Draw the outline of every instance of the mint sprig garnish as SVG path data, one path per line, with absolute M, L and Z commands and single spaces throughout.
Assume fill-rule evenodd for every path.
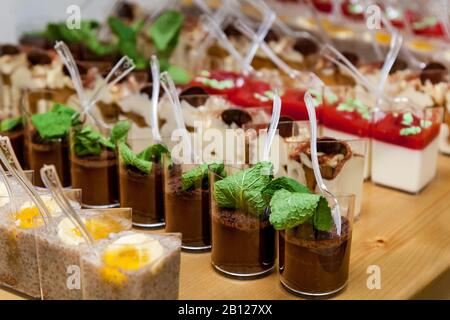
M 77 114 L 77 111 L 73 109 L 62 104 L 57 103 L 53 106 L 51 110 L 47 112 L 39 114 L 35 114 L 31 116 L 31 121 L 33 125 L 36 129 L 40 137 L 45 140 L 59 139 L 65 137 L 69 132 L 70 128 L 76 119 L 75 114 Z
M 310 193 L 310 190 L 305 186 L 293 179 L 288 177 L 280 177 L 271 181 L 268 185 L 263 188 L 262 193 L 263 197 L 267 204 L 269 204 L 271 199 L 276 191 L 283 189 L 292 192 L 306 193 Z
M 219 181 L 215 182 L 213 195 L 219 207 L 240 210 L 244 212 L 255 216 L 259 216 L 263 215 L 266 208 L 266 203 L 263 198 L 262 191 L 273 179 L 273 165 L 269 162 L 260 162 L 251 168 L 239 171 Z
M 22 126 L 23 122 L 23 121 L 22 117 L 14 117 L 16 118 L 11 118 L 2 120 L 0 123 L 0 132 L 5 132 L 12 131 L 16 129 L 21 126 Z
M 189 189 L 201 186 L 203 188 L 208 188 L 208 169 L 222 177 L 226 176 L 225 168 L 223 162 L 214 162 L 209 164 L 203 164 L 199 165 L 188 171 L 182 174 L 181 180 L 182 186 L 182 190 L 185 191 L 189 190 Z
M 127 121 L 119 121 L 112 129 L 110 137 L 104 137 L 101 133 L 97 131 L 89 125 L 87 125 L 81 128 L 77 129 L 73 136 L 73 141 L 75 153 L 78 156 L 89 156 L 87 155 L 97 156 L 101 154 L 104 149 L 115 150 L 116 143 L 123 141 L 126 137 L 130 128 L 131 128 L 131 124 Z
M 271 212 L 269 220 L 276 230 L 280 230 L 292 228 L 304 223 L 312 221 L 315 229 L 322 231 L 329 231 L 332 226 L 332 221 L 331 210 L 326 199 L 319 195 L 306 192 L 292 192 L 282 189 L 275 192 L 270 202 L 270 206 Z
M 127 167 L 131 167 L 136 169 L 141 172 L 147 174 L 151 173 L 154 162 L 160 162 L 163 154 L 170 154 L 170 151 L 164 145 L 160 144 L 155 144 L 147 148 L 138 154 L 135 154 L 128 146 L 124 140 L 121 140 L 119 143 L 120 156 L 122 157 L 122 160 Z

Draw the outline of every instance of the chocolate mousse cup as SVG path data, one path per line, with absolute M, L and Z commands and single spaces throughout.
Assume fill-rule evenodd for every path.
M 25 121 L 25 130 L 24 141 L 26 156 L 26 167 L 37 172 L 45 165 L 54 165 L 58 173 L 60 180 L 65 188 L 71 186 L 69 148 L 68 137 L 64 137 L 60 139 L 51 139 L 53 140 L 42 139 L 37 131 L 34 127 L 31 120 L 32 115 L 47 112 L 51 110 L 55 103 L 65 104 L 67 101 L 59 99 L 59 95 L 57 91 L 44 89 L 46 90 L 36 89 L 38 90 L 29 90 L 24 93 L 25 101 L 24 115 Z M 39 187 L 45 187 L 39 175 L 35 178 L 35 185 Z
M 211 262 L 215 270 L 225 276 L 242 280 L 260 278 L 269 275 L 273 270 L 276 256 L 275 249 L 275 231 L 269 221 L 270 210 L 268 209 L 261 217 L 257 217 L 242 210 L 223 208 L 219 207 L 213 196 L 211 196 L 211 209 L 212 243 Z M 210 171 L 210 194 L 214 195 L 214 183 L 224 178 Z M 229 166 L 225 165 L 225 170 L 228 176 L 249 166 Z
M 163 170 L 162 161 L 153 161 L 152 168 L 150 173 L 145 173 L 132 166 L 127 165 L 121 156 L 120 144 L 118 147 L 119 161 L 119 183 L 120 203 L 121 207 L 129 207 L 133 209 L 132 220 L 133 226 L 144 228 L 162 228 L 165 226 L 164 209 L 163 181 Z M 136 153 L 142 151 L 142 141 L 144 148 L 153 144 L 152 139 L 128 139 L 128 146 Z M 137 144 L 140 147 L 136 148 Z
M 85 127 L 82 125 L 72 127 L 70 135 L 70 159 L 72 187 L 83 189 L 83 208 L 102 209 L 119 207 L 118 172 L 117 159 L 115 151 L 102 146 L 100 154 L 80 154 L 76 147 L 76 136 Z M 100 129 L 92 126 L 94 131 L 100 132 L 105 137 L 109 137 L 111 130 L 104 128 Z
M 211 249 L 211 234 L 210 205 L 210 195 L 208 187 L 208 180 L 197 183 L 187 190 L 183 190 L 182 185 L 182 175 L 186 172 L 198 166 L 194 164 L 181 164 L 171 160 L 168 156 L 164 156 L 163 160 L 164 170 L 164 198 L 166 225 L 166 232 L 177 232 L 182 234 L 182 243 L 181 248 L 186 251 L 193 252 L 207 251 Z
M 296 227 L 279 231 L 279 264 L 280 280 L 284 288 L 290 292 L 304 297 L 315 298 L 326 298 L 337 294 L 345 289 L 348 281 L 354 204 L 354 195 L 337 195 L 341 216 L 341 235 L 337 235 L 335 225 L 330 232 L 316 230 L 311 223 L 304 223 Z

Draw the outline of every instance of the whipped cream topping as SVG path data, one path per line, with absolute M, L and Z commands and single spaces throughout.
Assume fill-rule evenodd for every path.
M 13 55 L 5 55 L 1 57 L 0 58 L 0 73 L 6 75 L 11 75 L 18 67 L 22 66 L 26 66 L 27 62 L 26 57 L 26 55 L 22 53 L 23 54 Z

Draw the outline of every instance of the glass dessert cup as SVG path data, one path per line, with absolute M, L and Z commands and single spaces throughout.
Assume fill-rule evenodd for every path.
M 24 92 L 24 101 L 25 103 L 23 112 L 25 121 L 25 135 L 24 142 L 25 146 L 27 167 L 34 171 L 38 172 L 44 164 L 50 165 L 54 165 L 58 173 L 60 180 L 65 188 L 71 186 L 70 169 L 69 148 L 68 137 L 53 139 L 43 139 L 39 134 L 32 122 L 32 115 L 41 114 L 50 111 L 56 103 L 66 104 L 66 100 L 59 100 L 55 90 L 45 90 L 37 89 Z M 39 187 L 45 187 L 40 177 L 36 177 L 35 185 Z
M 1 208 L 0 219 L 0 254 L 0 284 L 34 298 L 40 298 L 41 294 L 40 289 L 39 273 L 38 262 L 36 252 L 36 235 L 39 231 L 48 227 L 44 221 L 37 208 L 25 194 L 16 193 L 19 194 L 13 200 L 18 211 L 13 212 L 9 202 L 12 200 L 8 197 L 1 196 L 0 202 L 8 204 Z M 62 214 L 59 208 L 51 197 L 47 194 L 41 196 L 49 209 L 52 216 L 52 220 Z M 65 192 L 72 201 L 74 205 L 79 207 L 77 200 L 80 196 L 80 190 L 71 191 L 65 190 Z
M 13 128 L 9 130 L 5 131 L 0 131 L 0 135 L 9 137 L 12 147 L 17 158 L 21 166 L 24 167 L 25 165 L 25 158 L 24 154 L 25 150 L 24 141 L 24 130 L 23 119 L 20 119 L 20 115 L 14 115 L 1 113 L 0 117 L 0 121 L 10 119 L 18 119 L 20 123 L 19 123 Z
M 104 146 L 97 141 L 93 144 L 96 146 L 94 150 L 87 149 L 83 149 L 83 135 L 88 132 L 96 132 L 104 137 L 110 137 L 111 128 L 101 128 L 91 125 L 79 125 L 71 128 L 70 137 L 70 158 L 72 187 L 83 189 L 83 208 L 113 208 L 119 206 L 118 174 L 117 161 L 115 150 Z
M 81 261 L 82 289 L 84 300 L 171 300 L 178 299 L 180 262 L 180 234 L 148 234 L 128 232 L 122 232 L 107 240 L 97 242 L 93 248 L 89 248 L 82 253 Z
M 426 109 L 422 111 L 390 111 L 377 113 L 372 130 L 372 181 L 377 184 L 414 194 L 419 192 L 432 181 L 436 174 L 438 153 L 438 139 L 443 110 L 438 107 Z
M 119 181 L 120 205 L 123 207 L 129 207 L 133 209 L 132 221 L 134 227 L 151 228 L 163 228 L 165 224 L 164 211 L 163 178 L 163 170 L 162 161 L 152 161 L 151 169 L 150 173 L 145 173 L 134 167 L 127 164 L 121 155 L 123 151 L 120 143 L 118 147 L 119 161 Z M 137 138 L 132 138 L 128 140 L 128 145 L 131 150 L 136 153 L 142 152 L 146 148 L 154 144 L 153 139 Z
M 261 278 L 267 276 L 273 271 L 276 254 L 275 249 L 275 231 L 269 221 L 269 210 L 267 209 L 263 215 L 259 217 L 252 215 L 244 210 L 223 208 L 219 206 L 214 196 L 215 183 L 223 179 L 223 177 L 215 173 L 210 171 L 212 244 L 211 261 L 212 265 L 217 272 L 225 276 L 242 280 Z M 228 176 L 243 169 L 250 168 L 246 165 L 233 166 L 225 165 L 225 170 Z
M 441 125 L 439 139 L 439 148 L 440 152 L 446 155 L 450 155 L 450 103 L 449 101 L 449 105 L 445 110 L 444 121 Z
M 310 298 L 327 298 L 342 292 L 347 285 L 348 280 L 354 209 L 354 195 L 336 195 L 340 207 L 341 219 L 341 236 L 337 235 L 335 226 L 330 232 L 316 230 L 313 225 L 307 222 L 296 227 L 279 231 L 279 264 L 280 280 L 284 288 L 291 293 Z
M 339 140 L 327 137 L 322 137 L 317 140 L 317 148 L 319 156 L 319 164 L 323 180 L 329 191 L 333 193 L 346 193 L 355 195 L 354 213 L 355 219 L 359 218 L 361 211 L 363 194 L 364 176 L 364 166 L 367 149 L 367 139 L 343 140 Z M 310 142 L 307 140 L 300 142 L 292 142 L 288 144 L 289 154 L 289 159 L 287 167 L 287 176 L 296 180 L 308 187 L 312 192 L 317 193 L 319 189 L 313 172 L 311 160 Z
M 329 95 L 325 95 L 322 111 L 322 136 L 334 138 L 341 140 L 351 140 L 366 139 L 367 143 L 367 148 L 364 167 L 364 178 L 367 179 L 370 177 L 371 167 L 371 155 L 372 149 L 370 135 L 371 137 L 372 117 L 372 108 L 375 104 L 375 98 L 359 86 L 335 86 L 328 89 L 337 96 Z
M 309 121 L 294 121 L 288 117 L 281 115 L 279 124 L 272 143 L 269 159 L 274 164 L 274 176 L 279 177 L 288 175 L 289 154 L 290 152 L 289 145 L 296 142 L 298 143 L 309 139 L 310 134 Z M 267 138 L 267 131 L 270 123 L 266 122 L 264 123 L 253 123 L 244 125 L 243 130 L 244 130 L 246 139 L 245 144 L 246 151 L 245 152 L 246 158 L 245 160 L 247 164 L 254 164 L 262 160 L 264 149 L 264 144 Z
M 83 285 L 80 272 L 81 264 L 80 257 L 82 252 L 88 247 L 78 228 L 66 217 L 62 216 L 51 221 L 54 228 L 44 228 L 39 230 L 36 234 L 37 259 L 38 263 L 40 279 L 40 286 L 43 300 L 82 300 L 82 289 Z M 115 208 L 113 209 L 92 209 L 79 211 L 79 214 L 93 238 L 96 242 L 104 240 L 113 235 L 124 231 L 131 230 L 132 226 L 131 221 L 131 208 Z

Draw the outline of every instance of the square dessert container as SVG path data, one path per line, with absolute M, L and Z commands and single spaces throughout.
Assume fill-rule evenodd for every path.
M 174 232 L 181 233 L 182 237 L 182 242 L 181 249 L 188 251 L 203 251 L 211 249 L 211 228 L 210 205 L 210 193 L 208 185 L 208 171 L 206 167 L 206 177 L 193 181 L 189 186 L 185 186 L 185 181 L 189 182 L 189 172 L 201 166 L 200 164 L 184 163 L 176 158 L 169 155 L 163 155 L 164 181 L 164 197 L 166 232 Z
M 427 108 L 422 111 L 400 111 L 380 112 L 377 117 L 372 129 L 372 182 L 411 193 L 420 192 L 426 185 L 432 181 L 436 174 L 437 166 L 439 132 L 442 119 L 442 108 Z
M 279 231 L 279 264 L 280 280 L 284 288 L 288 291 L 305 297 L 316 298 L 330 297 L 344 290 L 348 282 L 350 255 L 353 224 L 354 195 L 341 195 L 336 195 L 340 209 L 341 219 L 341 235 L 337 234 L 335 225 L 331 231 L 316 230 L 312 224 L 307 222 L 292 228 Z
M 86 249 L 87 245 L 78 228 L 65 215 L 52 220 L 53 229 L 45 228 L 41 229 L 36 232 L 36 240 L 37 258 L 39 270 L 41 294 L 43 300 L 82 300 L 82 294 L 81 268 L 80 255 Z M 131 208 L 113 208 L 111 209 L 90 209 L 78 211 L 81 218 L 85 224 L 87 229 L 91 234 L 94 241 L 100 241 L 120 232 L 131 230 L 132 226 L 131 221 Z
M 250 211 L 248 203 L 242 203 L 242 208 L 239 209 L 220 207 L 215 196 L 217 186 L 216 184 L 225 178 L 221 175 L 210 171 L 211 213 L 212 241 L 211 264 L 217 272 L 226 276 L 239 279 L 249 279 L 260 278 L 268 275 L 273 271 L 276 254 L 275 249 L 275 231 L 269 221 L 269 210 L 264 210 L 263 214 L 255 214 Z M 227 177 L 240 171 L 252 167 L 248 165 L 241 165 L 237 166 L 225 165 L 225 171 Z M 270 174 L 266 172 L 260 172 L 260 174 Z
M 8 201 L 6 205 L 2 208 L 0 227 L 0 245 L 3 249 L 0 252 L 0 282 L 5 286 L 34 298 L 40 298 L 41 295 L 39 277 L 39 270 L 36 249 L 36 232 L 43 229 L 51 228 L 51 220 L 63 214 L 52 198 L 48 194 L 40 196 L 49 209 L 52 218 L 47 220 L 41 216 L 37 208 L 26 194 L 23 192 L 13 199 L 16 213 L 11 205 L 9 197 L 3 201 Z M 81 197 L 81 190 L 65 190 L 66 195 L 73 201 L 74 205 L 80 207 Z
M 88 208 L 113 208 L 119 206 L 118 173 L 117 158 L 115 150 L 115 145 L 110 143 L 106 147 L 106 142 L 102 143 L 100 140 L 106 141 L 111 133 L 111 129 L 87 124 L 87 125 L 72 126 L 70 134 L 70 159 L 72 187 L 83 189 L 83 207 Z M 98 138 L 92 145 L 86 144 L 86 135 L 100 135 L 104 138 Z
M 364 169 L 367 147 L 367 139 L 343 140 L 339 140 L 327 137 L 318 138 L 317 147 L 319 159 L 319 164 L 323 181 L 331 193 L 346 193 L 355 195 L 354 215 L 357 219 L 361 213 L 363 195 L 364 173 Z M 307 140 L 299 142 L 291 142 L 288 147 L 289 151 L 289 158 L 287 166 L 287 176 L 292 178 L 307 186 L 313 192 L 319 191 L 313 172 L 311 160 L 310 146 L 310 142 Z
M 180 263 L 180 248 L 181 240 L 179 234 L 147 234 L 131 232 L 124 232 L 116 235 L 110 239 L 96 243 L 94 247 L 86 250 L 81 256 L 81 269 L 83 288 L 83 299 L 88 300 L 173 300 L 178 299 Z
M 25 154 L 27 166 L 34 171 L 38 172 L 44 164 L 51 165 L 55 165 L 60 180 L 65 188 L 71 185 L 69 152 L 69 145 L 68 136 L 56 139 L 43 139 L 34 126 L 31 119 L 33 115 L 49 112 L 56 104 L 66 104 L 69 97 L 61 96 L 59 90 L 36 89 L 24 91 L 24 105 L 23 112 L 25 127 L 25 146 L 26 154 Z M 45 187 L 39 175 L 36 178 L 35 185 L 41 187 Z

